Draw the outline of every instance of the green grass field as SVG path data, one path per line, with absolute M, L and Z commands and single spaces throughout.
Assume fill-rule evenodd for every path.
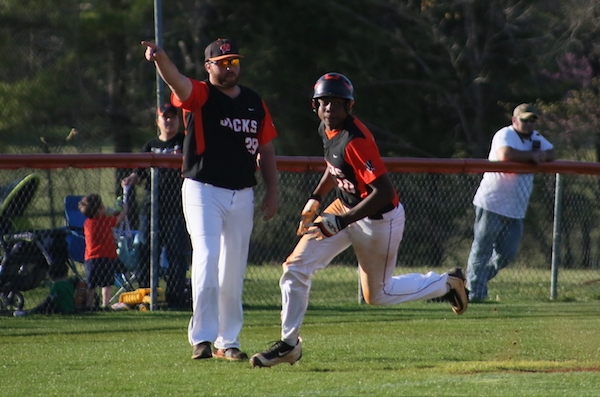
M 304 356 L 295 366 L 283 365 L 272 368 L 252 369 L 248 362 L 236 363 L 212 359 L 195 361 L 190 359 L 191 349 L 187 342 L 186 330 L 190 312 L 107 312 L 69 316 L 36 316 L 21 318 L 4 317 L 0 321 L 0 349 L 1 353 L 0 388 L 5 396 L 390 396 L 598 396 L 600 381 L 600 305 L 596 302 L 533 302 L 503 301 L 474 305 L 462 316 L 454 315 L 447 304 L 418 302 L 388 307 L 372 307 L 351 302 L 335 305 L 311 305 L 303 325 Z M 249 353 L 262 350 L 279 338 L 279 308 L 248 308 L 241 337 L 242 348 Z

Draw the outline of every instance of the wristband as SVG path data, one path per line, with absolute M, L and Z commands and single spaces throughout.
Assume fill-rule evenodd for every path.
M 340 230 L 345 229 L 348 225 L 347 223 L 340 215 L 336 216 L 336 221 L 338 225 L 339 229 Z
M 314 200 L 318 201 L 320 203 L 322 201 L 322 197 L 320 195 L 316 194 L 315 195 L 314 193 L 310 195 L 309 200 L 313 199 Z

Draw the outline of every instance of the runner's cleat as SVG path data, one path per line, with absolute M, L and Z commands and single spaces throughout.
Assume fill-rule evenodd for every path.
M 268 349 L 261 353 L 258 353 L 252 356 L 249 360 L 253 367 L 271 367 L 279 364 L 286 363 L 292 365 L 298 361 L 302 356 L 302 340 L 300 337 L 296 346 L 291 346 L 281 340 L 276 342 Z

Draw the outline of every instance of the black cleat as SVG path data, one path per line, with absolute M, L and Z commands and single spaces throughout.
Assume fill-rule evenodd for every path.
M 295 346 L 291 346 L 281 340 L 276 342 L 268 349 L 261 353 L 258 353 L 252 356 L 249 360 L 253 367 L 271 367 L 279 364 L 286 363 L 292 365 L 298 361 L 302 356 L 302 339 L 299 337 L 298 342 Z

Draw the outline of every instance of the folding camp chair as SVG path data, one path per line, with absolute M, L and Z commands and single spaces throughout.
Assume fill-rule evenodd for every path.
M 64 202 L 66 225 L 70 230 L 70 234 L 67 236 L 67 240 L 69 255 L 72 260 L 76 262 L 83 263 L 84 261 L 85 243 L 83 232 L 83 224 L 86 218 L 80 211 L 78 207 L 78 203 L 84 197 L 82 196 L 70 195 L 65 197 Z

